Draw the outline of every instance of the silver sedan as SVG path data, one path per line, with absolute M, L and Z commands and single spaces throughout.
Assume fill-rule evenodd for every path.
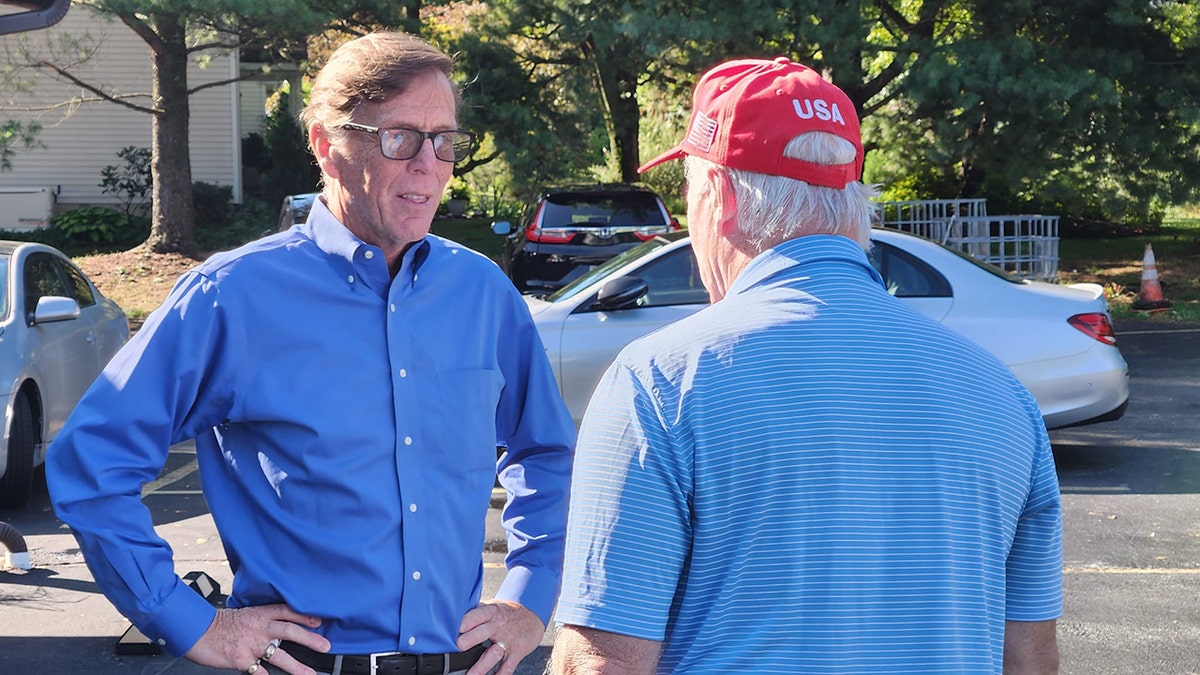
M 1094 284 L 1061 285 L 1024 280 L 927 240 L 894 230 L 874 229 L 871 259 L 893 295 L 987 349 L 1005 363 L 1036 398 L 1049 429 L 1113 420 L 1123 415 L 1129 396 L 1127 366 L 1118 348 L 1101 286 Z M 658 237 L 612 259 L 547 297 L 526 297 L 565 400 L 577 425 L 600 377 L 622 347 L 634 339 L 707 306 L 709 297 L 701 282 L 687 234 L 683 231 Z
M 129 339 L 127 316 L 114 302 L 103 296 L 83 273 L 57 249 L 41 244 L 0 240 L 0 398 L 4 415 L 4 432 L 0 442 L 0 507 L 14 508 L 24 505 L 30 496 L 34 470 L 44 462 L 46 451 L 79 399 L 107 363 Z

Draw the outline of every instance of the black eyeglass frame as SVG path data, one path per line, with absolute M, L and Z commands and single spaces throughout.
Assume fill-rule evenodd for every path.
M 418 155 L 427 139 L 432 142 L 435 156 L 438 160 L 456 164 L 468 158 L 472 151 L 476 137 L 475 133 L 467 130 L 459 129 L 452 129 L 433 132 L 428 132 L 407 127 L 396 127 L 384 128 L 348 122 L 343 124 L 338 128 L 372 134 L 378 137 L 381 152 L 385 158 L 402 161 L 412 159 Z M 407 156 L 388 155 L 384 134 L 395 131 L 418 135 L 421 139 L 411 154 Z M 466 143 L 461 155 L 457 152 L 459 145 L 452 142 L 448 146 L 453 154 L 451 159 L 447 159 L 439 153 L 438 137 L 448 134 L 466 135 Z

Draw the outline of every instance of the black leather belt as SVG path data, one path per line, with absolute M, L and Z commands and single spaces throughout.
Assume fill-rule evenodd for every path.
M 342 655 L 340 674 L 345 675 L 436 675 L 468 669 L 475 664 L 487 649 L 483 644 L 466 651 L 434 654 L 421 654 L 389 653 L 362 655 Z M 317 652 L 297 643 L 285 641 L 279 647 L 295 659 L 319 672 L 334 673 L 336 655 Z

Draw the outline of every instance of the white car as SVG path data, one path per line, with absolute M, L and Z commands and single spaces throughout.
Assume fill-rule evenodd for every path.
M 1102 288 L 1095 284 L 1061 285 L 1025 280 L 919 237 L 893 230 L 874 228 L 871 261 L 882 275 L 890 292 L 913 307 L 983 346 L 1007 365 L 1035 397 L 1049 429 L 1113 420 L 1123 415 L 1129 396 L 1127 366 L 1118 349 Z M 525 296 L 567 405 L 578 425 L 598 380 L 621 348 L 636 338 L 704 308 L 708 303 L 686 231 L 659 236 L 606 262 L 548 297 Z
M 84 274 L 61 252 L 42 244 L 0 240 L 0 394 L 4 416 L 4 432 L 0 442 L 0 507 L 13 508 L 23 506 L 29 498 L 35 468 L 43 464 L 46 450 L 81 397 L 113 355 L 127 342 L 130 333 L 125 313 L 113 302 L 102 295 Z

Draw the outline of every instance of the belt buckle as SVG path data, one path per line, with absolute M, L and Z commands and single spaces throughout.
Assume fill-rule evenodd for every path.
M 369 669 L 372 674 L 376 673 L 378 671 L 379 667 L 377 660 L 382 657 L 397 656 L 404 655 L 404 652 L 386 652 L 382 653 L 373 653 L 368 655 L 369 663 Z

